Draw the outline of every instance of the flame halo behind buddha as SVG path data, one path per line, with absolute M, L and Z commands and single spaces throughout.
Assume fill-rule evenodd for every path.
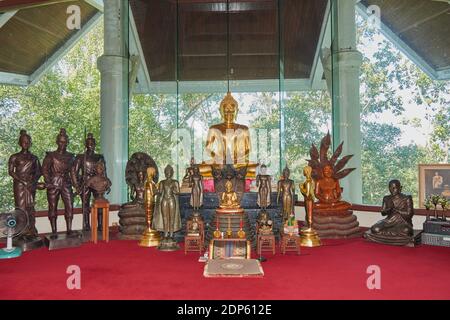
M 208 131 L 206 145 L 206 153 L 210 156 L 210 160 L 206 161 L 199 165 L 200 173 L 205 177 L 212 177 L 212 167 L 221 168 L 230 163 L 236 169 L 246 167 L 247 171 L 246 178 L 256 178 L 256 168 L 258 164 L 250 162 L 249 159 L 251 147 L 249 128 L 247 126 L 235 123 L 238 112 L 238 104 L 229 91 L 220 104 L 220 113 L 223 122 L 211 126 Z

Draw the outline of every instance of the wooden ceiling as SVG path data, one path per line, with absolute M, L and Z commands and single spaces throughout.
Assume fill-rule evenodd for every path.
M 75 4 L 79 6 L 81 10 L 81 21 L 82 27 L 98 10 L 91 6 L 84 1 L 67 1 L 54 4 L 21 9 L 0 29 L 0 42 L 2 45 L 0 52 L 0 71 L 18 74 L 30 75 L 48 59 L 61 46 L 78 30 L 69 30 L 66 26 L 66 22 L 68 17 L 67 10 L 68 5 Z
M 402 40 L 434 69 L 438 71 L 445 69 L 450 68 L 450 5 L 442 1 L 424 0 L 362 0 L 363 6 L 376 5 L 380 7 L 381 17 L 381 21 L 397 36 Z
M 169 81 L 177 79 L 184 81 L 204 80 L 227 80 L 227 52 L 229 54 L 230 79 L 239 80 L 278 79 L 280 72 L 280 52 L 284 65 L 284 77 L 290 79 L 309 78 L 327 5 L 327 0 L 247 0 L 243 1 L 229 0 L 229 14 L 227 14 L 227 2 L 223 0 L 179 0 L 177 13 L 177 2 L 173 0 L 156 0 L 152 1 L 132 0 L 130 2 L 151 80 L 156 81 Z

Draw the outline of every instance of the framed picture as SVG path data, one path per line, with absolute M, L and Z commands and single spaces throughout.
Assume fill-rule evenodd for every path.
M 450 164 L 419 164 L 419 196 L 420 208 L 424 208 L 424 201 L 426 197 L 432 194 L 438 194 L 450 198 Z

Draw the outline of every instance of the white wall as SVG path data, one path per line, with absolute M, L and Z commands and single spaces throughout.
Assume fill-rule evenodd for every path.
M 36 227 L 39 233 L 51 233 L 51 229 L 50 222 L 48 217 L 37 217 L 36 220 Z M 82 230 L 82 214 L 75 214 L 73 219 L 72 230 Z M 57 228 L 58 232 L 66 230 L 66 226 L 64 216 L 58 216 L 57 223 Z M 109 218 L 109 224 L 111 227 L 113 223 L 119 223 L 118 211 L 111 211 Z

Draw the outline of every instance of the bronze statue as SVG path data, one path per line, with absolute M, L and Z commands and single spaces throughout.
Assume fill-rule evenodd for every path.
M 193 172 L 191 176 L 190 177 L 190 184 L 192 188 L 191 190 L 190 205 L 193 207 L 194 211 L 198 211 L 203 204 L 203 178 L 200 173 L 199 169 L 197 166 L 193 167 Z
M 313 228 L 313 212 L 315 188 L 314 183 L 312 179 L 312 169 L 310 166 L 306 166 L 303 171 L 303 173 L 306 179 L 304 183 L 300 184 L 300 190 L 304 197 L 304 202 L 306 215 L 305 219 L 306 223 L 306 227 L 301 229 L 300 244 L 303 246 L 311 247 L 320 246 L 321 244 L 320 240 L 316 232 Z
M 32 140 L 25 130 L 20 130 L 19 145 L 22 148 L 20 152 L 14 154 L 9 158 L 8 165 L 8 173 L 13 179 L 13 190 L 15 207 L 21 209 L 26 212 L 29 218 L 29 225 L 23 235 L 23 238 L 36 238 L 38 234 L 35 224 L 35 197 L 38 181 L 41 175 L 41 166 L 38 158 L 29 151 L 32 144 Z
M 373 225 L 369 231 L 364 234 L 365 238 L 372 241 L 385 244 L 400 245 L 406 245 L 414 243 L 413 236 L 413 229 L 412 218 L 414 214 L 412 196 L 401 193 L 402 187 L 399 180 L 391 180 L 389 183 L 389 187 L 390 195 L 385 196 L 383 199 L 382 209 L 381 214 L 387 217 Z
M 88 178 L 86 182 L 86 187 L 94 192 L 94 198 L 97 200 L 101 199 L 105 199 L 104 196 L 105 192 L 110 192 L 111 182 L 109 178 L 107 178 L 105 170 L 105 165 L 103 161 L 98 161 L 95 166 L 95 175 Z
M 315 188 L 315 196 L 319 201 L 314 206 L 320 210 L 347 210 L 351 207 L 350 203 L 341 200 L 342 190 L 339 183 L 339 180 L 345 177 L 356 168 L 343 169 L 353 155 L 348 155 L 337 161 L 343 149 L 343 142 L 338 146 L 330 159 L 329 160 L 327 155 L 331 142 L 331 137 L 328 132 L 327 135 L 321 140 L 320 153 L 313 144 L 310 150 L 311 161 L 310 159 L 307 164 L 313 168 L 312 177 L 316 183 Z
M 257 220 L 258 233 L 264 235 L 268 235 L 273 234 L 273 222 L 270 217 L 268 212 L 265 210 L 261 210 L 260 214 Z
M 174 239 L 174 232 L 175 232 L 181 229 L 181 220 L 178 197 L 180 192 L 179 184 L 178 181 L 173 179 L 174 169 L 169 165 L 167 165 L 164 171 L 166 179 L 159 182 L 158 185 L 158 199 L 155 211 L 155 215 L 153 221 L 153 226 L 156 230 L 164 232 L 164 238 L 158 248 L 161 250 L 176 250 L 178 247 Z
M 142 171 L 137 171 L 136 174 L 136 179 L 134 179 L 132 184 L 130 186 L 130 197 L 132 201 L 127 203 L 122 206 L 127 207 L 143 206 L 144 202 L 145 186 L 145 173 Z
M 182 184 L 185 184 L 190 186 L 191 182 L 191 178 L 194 173 L 194 169 L 196 166 L 194 157 L 191 157 L 190 164 L 190 166 L 186 168 L 185 176 L 183 177 Z
M 57 211 L 59 199 L 61 197 L 64 204 L 66 225 L 66 233 L 70 235 L 72 232 L 73 208 L 73 202 L 72 183 L 70 174 L 74 159 L 74 155 L 66 150 L 69 140 L 65 129 L 61 128 L 59 133 L 56 138 L 57 150 L 52 152 L 47 152 L 42 165 L 42 171 L 47 191 L 48 209 L 48 215 L 51 225 L 53 239 L 55 238 L 57 233 Z
M 120 228 L 119 226 L 120 236 L 119 234 L 120 239 L 133 240 L 140 240 L 147 227 L 146 216 L 146 212 L 144 206 L 144 201 L 146 174 L 148 167 L 154 168 L 155 172 L 153 180 L 156 184 L 158 181 L 158 169 L 156 163 L 148 154 L 141 152 L 137 152 L 132 154 L 132 155 L 127 163 L 125 173 L 126 182 L 129 188 L 131 201 L 122 205 L 118 213 Z
M 261 170 L 260 174 L 257 175 L 256 180 L 256 185 L 258 188 L 258 193 L 257 202 L 258 206 L 262 209 L 266 209 L 270 205 L 271 191 L 271 176 L 266 173 L 267 169 L 266 165 L 262 164 L 264 165 L 261 165 Z
M 355 168 L 344 169 L 344 168 L 353 155 L 347 155 L 340 158 L 343 148 L 343 141 L 336 149 L 329 158 L 328 154 L 331 144 L 331 137 L 329 132 L 321 139 L 320 146 L 320 152 L 313 144 L 310 149 L 310 159 L 307 164 L 312 168 L 312 177 L 315 184 L 315 197 L 319 200 L 314 205 L 314 214 L 313 218 L 315 230 L 321 238 L 344 238 L 360 236 L 360 230 L 357 218 L 353 213 L 351 209 L 351 204 L 341 199 L 343 190 L 338 182 L 352 172 Z
M 149 167 L 147 170 L 147 178 L 145 182 L 144 204 L 146 213 L 146 217 L 147 227 L 143 234 L 141 239 L 138 245 L 145 247 L 149 247 L 158 246 L 160 242 L 160 236 L 159 232 L 153 229 L 152 224 L 154 212 L 155 202 L 155 198 L 158 192 L 158 188 L 153 179 L 155 174 L 155 168 Z
M 103 171 L 106 178 L 106 164 L 103 155 L 95 153 L 96 141 L 94 138 L 92 133 L 88 133 L 85 143 L 85 152 L 76 156 L 71 169 L 71 173 L 72 183 L 76 190 L 76 194 L 80 196 L 82 202 L 83 224 L 83 230 L 88 231 L 90 230 L 90 200 L 95 191 L 87 186 L 87 181 L 96 175 L 95 167 L 97 163 L 102 162 L 103 164 Z M 98 230 L 102 231 L 102 213 L 98 212 Z
M 290 171 L 288 167 L 286 166 L 283 171 L 282 179 L 278 181 L 277 188 L 277 202 L 279 204 L 280 194 L 282 198 L 282 213 L 283 221 L 287 221 L 290 216 L 294 214 L 294 208 L 295 186 L 293 180 L 289 179 Z

